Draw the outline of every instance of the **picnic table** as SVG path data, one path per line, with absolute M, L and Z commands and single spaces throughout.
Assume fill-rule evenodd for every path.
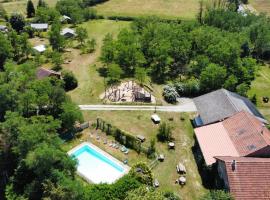
M 184 165 L 183 164 L 179 162 L 180 163 L 176 166 L 178 174 L 179 173 L 186 173 L 186 169 Z
M 139 139 L 142 143 L 143 142 L 145 141 L 145 137 L 141 135 L 138 135 L 136 136 L 138 140 Z

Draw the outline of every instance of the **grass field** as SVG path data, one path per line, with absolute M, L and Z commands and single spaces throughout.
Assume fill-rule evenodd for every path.
M 26 10 L 27 0 L 14 0 L 9 2 L 5 2 L 2 0 L 0 0 L 0 3 L 2 3 L 5 10 L 9 13 L 17 12 L 20 13 L 26 14 Z M 57 0 L 46 0 L 45 2 L 50 6 L 54 6 L 56 4 Z M 32 0 L 35 5 L 37 5 L 38 0 Z
M 130 22 L 119 22 L 107 20 L 93 20 L 80 25 L 86 28 L 88 32 L 89 38 L 94 38 L 97 43 L 97 47 L 95 52 L 91 54 L 87 54 L 81 55 L 79 50 L 73 50 L 64 56 L 72 60 L 71 63 L 64 65 L 64 69 L 72 70 L 78 80 L 79 86 L 74 90 L 69 93 L 75 103 L 80 104 L 100 103 L 99 95 L 104 92 L 104 79 L 99 75 L 98 70 L 102 65 L 99 61 L 100 52 L 104 36 L 108 33 L 115 35 L 117 35 L 122 28 L 129 27 Z
M 269 16 L 270 12 L 270 0 L 249 0 L 250 4 L 259 12 L 267 13 Z
M 249 92 L 249 96 L 251 97 L 255 94 L 256 94 L 257 100 L 257 105 L 259 109 L 265 116 L 269 121 L 270 119 L 270 102 L 268 103 L 263 103 L 262 98 L 264 96 L 266 96 L 270 98 L 270 67 L 266 65 L 267 66 L 262 66 L 260 70 L 258 72 L 256 78 L 252 83 L 251 85 L 251 89 Z
M 111 0 L 107 2 L 96 6 L 98 13 L 106 16 L 110 16 L 114 15 L 119 16 L 143 16 L 156 15 L 162 17 L 171 18 L 175 18 L 192 19 L 195 17 L 198 10 L 199 0 Z
M 206 191 L 201 184 L 201 178 L 198 172 L 197 168 L 191 148 L 194 145 L 193 130 L 189 119 L 191 116 L 187 114 L 172 113 L 160 112 L 158 114 L 163 122 L 164 120 L 173 127 L 173 136 L 175 140 L 176 148 L 175 150 L 168 150 L 166 143 L 156 143 L 156 148 L 159 153 L 163 153 L 165 156 L 165 160 L 163 163 L 159 163 L 153 170 L 154 177 L 158 179 L 160 183 L 160 190 L 172 190 L 182 196 L 184 200 L 188 200 L 197 199 Z M 153 124 L 150 118 L 152 113 L 153 112 L 137 111 L 88 111 L 83 112 L 85 120 L 90 120 L 91 123 L 96 122 L 96 118 L 99 117 L 118 127 L 135 135 L 140 134 L 146 137 L 145 145 L 147 146 L 150 140 L 157 137 L 156 136 L 158 129 L 158 125 Z M 180 161 L 187 167 L 187 184 L 182 188 L 178 185 L 174 183 L 178 176 L 176 172 L 176 166 Z M 93 139 L 91 141 L 119 159 L 123 160 L 125 156 L 118 150 L 118 154 L 113 148 L 107 147 Z M 132 151 L 127 157 L 131 165 L 141 160 L 145 160 L 145 156 L 138 155 Z

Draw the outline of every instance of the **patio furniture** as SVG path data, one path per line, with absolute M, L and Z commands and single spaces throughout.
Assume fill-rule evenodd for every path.
M 160 154 L 158 157 L 159 162 L 160 161 L 164 161 L 165 157 L 163 154 Z
M 185 185 L 186 183 L 186 178 L 184 176 L 180 176 L 179 179 L 179 184 L 181 185 Z
M 128 164 L 128 159 L 126 159 L 122 162 L 125 164 Z
M 128 148 L 124 153 L 124 154 L 128 154 L 129 152 Z
M 178 174 L 179 173 L 186 173 L 186 169 L 184 165 L 183 164 L 179 162 L 180 163 L 176 166 Z
M 168 145 L 169 149 L 174 149 L 175 147 L 175 143 L 173 142 L 169 142 Z

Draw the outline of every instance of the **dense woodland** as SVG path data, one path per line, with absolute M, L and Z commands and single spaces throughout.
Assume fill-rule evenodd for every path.
M 26 19 L 21 14 L 15 14 L 8 16 L 0 4 L 0 17 L 8 21 L 11 31 L 6 34 L 0 33 L 0 173 L 0 199 L 17 200 L 29 199 L 33 200 L 42 199 L 46 200 L 85 199 L 93 200 L 118 199 L 135 200 L 139 199 L 172 200 L 181 198 L 170 192 L 160 192 L 145 189 L 147 185 L 152 185 L 152 174 L 143 164 L 138 164 L 148 173 L 138 174 L 133 167 L 130 173 L 111 185 L 104 184 L 86 185 L 75 176 L 76 162 L 69 157 L 61 147 L 63 133 L 73 132 L 75 121 L 83 121 L 82 115 L 79 109 L 66 94 L 67 90 L 76 87 L 76 81 L 69 75 L 60 80 L 54 78 L 36 79 L 36 70 L 43 62 L 39 56 L 32 56 L 31 46 L 28 41 L 36 33 L 29 27 Z M 154 82 L 168 84 L 164 93 L 165 98 L 170 102 L 174 102 L 177 95 L 184 96 L 194 96 L 223 87 L 245 96 L 256 73 L 258 62 L 270 58 L 270 21 L 265 15 L 256 15 L 249 13 L 245 16 L 236 12 L 235 1 L 206 8 L 202 6 L 198 12 L 198 21 L 162 20 L 156 17 L 137 19 L 132 23 L 132 28 L 122 30 L 118 36 L 107 35 L 104 39 L 102 50 L 101 60 L 104 64 L 110 82 L 114 83 L 125 77 L 134 77 L 144 84 L 148 74 Z M 48 37 L 53 50 L 52 54 L 48 56 L 57 66 L 61 64 L 60 55 L 66 44 L 64 38 L 60 36 L 60 25 L 57 21 L 61 15 L 71 16 L 73 25 L 83 21 L 99 17 L 94 10 L 87 7 L 105 1 L 91 0 L 59 0 L 55 8 L 49 8 L 44 1 L 40 0 L 36 9 L 30 2 L 27 8 L 27 15 L 34 22 L 47 22 L 52 25 Z M 225 192 L 212 192 L 201 198 L 207 200 L 215 199 L 218 195 L 221 199 L 231 199 Z M 85 42 L 85 30 L 77 29 L 79 40 L 82 46 Z
M 132 30 L 122 30 L 115 40 L 110 34 L 104 39 L 104 43 L 101 60 L 107 65 L 109 70 L 116 68 L 115 64 L 122 68 L 122 77 L 131 77 L 136 76 L 136 68 L 144 68 L 151 77 L 153 81 L 160 83 L 170 83 L 164 93 L 170 103 L 175 100 L 173 91 L 177 91 L 180 96 L 194 96 L 223 87 L 231 91 L 235 91 L 246 97 L 251 81 L 254 79 L 258 61 L 270 58 L 270 26 L 269 19 L 263 15 L 258 16 L 251 13 L 244 14 L 235 12 L 234 6 L 222 5 L 220 6 L 203 10 L 197 21 L 185 22 L 165 22 L 157 18 L 138 19 L 134 21 Z

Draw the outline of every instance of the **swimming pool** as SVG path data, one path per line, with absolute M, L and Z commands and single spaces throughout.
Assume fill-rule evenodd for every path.
M 78 164 L 77 169 L 78 174 L 88 181 L 94 183 L 112 183 L 121 177 L 129 171 L 129 167 L 123 164 L 119 161 L 107 153 L 103 151 L 94 145 L 90 143 L 85 142 L 68 152 L 68 154 L 78 160 Z

